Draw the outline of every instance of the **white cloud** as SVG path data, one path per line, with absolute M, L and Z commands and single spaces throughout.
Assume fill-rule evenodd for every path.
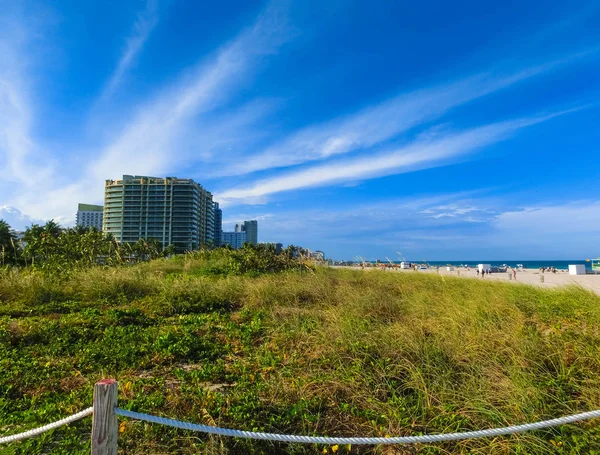
M 92 203 L 99 202 L 103 195 L 103 187 L 105 179 L 119 177 L 123 174 L 152 175 L 163 175 L 187 160 L 180 151 L 187 148 L 178 144 L 188 142 L 186 134 L 194 117 L 210 112 L 230 97 L 253 73 L 262 57 L 275 53 L 291 37 L 285 10 L 276 6 L 269 6 L 259 17 L 253 26 L 243 32 L 231 42 L 222 47 L 215 55 L 196 66 L 174 84 L 161 91 L 158 96 L 139 107 L 131 122 L 125 125 L 113 141 L 98 152 L 76 179 L 53 190 L 47 192 L 42 199 L 37 191 L 26 192 L 15 198 L 13 205 L 27 208 L 30 213 L 42 218 L 55 218 L 64 223 L 72 222 L 74 209 L 78 201 Z
M 211 112 L 210 116 L 205 116 L 191 128 L 186 129 L 186 140 L 178 144 L 180 153 L 186 156 L 193 156 L 195 160 L 204 164 L 216 158 L 225 156 L 229 159 L 236 159 L 238 150 L 247 148 L 252 144 L 262 140 L 270 134 L 269 128 L 265 126 L 265 119 L 273 113 L 280 105 L 280 101 L 268 99 L 258 99 L 245 104 L 238 108 L 233 108 L 219 113 Z M 216 166 L 203 166 L 197 171 L 203 175 L 212 175 L 211 169 Z
M 176 84 L 163 92 L 157 99 L 143 107 L 135 118 L 123 131 L 116 140 L 102 151 L 101 158 L 91 164 L 88 171 L 93 178 L 103 180 L 110 176 L 124 173 L 141 174 L 162 173 L 185 158 L 172 152 L 177 149 L 174 142 L 188 125 L 192 117 L 205 113 L 213 109 L 230 96 L 233 90 L 245 81 L 254 69 L 260 57 L 275 52 L 289 37 L 283 12 L 275 7 L 270 7 L 259 18 L 253 27 L 243 33 L 232 42 L 224 47 L 206 63 L 202 63 Z
M 27 162 L 31 155 L 33 144 L 29 136 L 30 115 L 21 90 L 12 82 L 6 79 L 0 79 L 0 158 L 2 159 L 3 177 L 14 182 L 26 183 L 29 169 Z
M 509 75 L 485 73 L 474 76 L 449 84 L 415 91 L 403 94 L 350 115 L 322 124 L 311 126 L 294 133 L 289 137 L 259 153 L 233 163 L 228 163 L 216 171 L 216 175 L 239 175 L 267 169 L 296 165 L 310 161 L 319 160 L 361 149 L 366 149 L 386 141 L 407 130 L 437 119 L 452 109 L 468 102 L 505 88 L 524 80 L 556 68 L 588 54 L 584 51 L 566 58 L 531 67 Z
M 277 212 L 263 212 L 261 207 L 255 207 L 253 212 L 247 206 L 243 212 L 235 213 L 233 209 L 227 210 L 232 221 L 242 219 L 260 219 L 261 214 L 268 213 L 268 222 L 259 223 L 259 240 L 267 242 L 281 242 L 285 244 L 298 244 L 314 249 L 323 249 L 329 258 L 350 259 L 359 254 L 368 259 L 400 258 L 395 252 L 399 251 L 410 259 L 443 259 L 444 254 L 452 248 L 473 249 L 470 245 L 493 241 L 489 239 L 490 223 L 501 202 L 483 197 L 487 190 L 481 192 L 464 192 L 417 197 L 411 196 L 397 199 L 373 200 L 363 203 L 330 204 L 325 200 L 314 203 L 319 207 L 300 209 L 289 209 Z M 427 210 L 437 211 L 441 207 L 453 207 L 456 212 L 468 212 L 463 215 L 452 217 L 435 219 L 427 216 Z M 482 214 L 483 223 L 472 223 L 470 213 Z M 478 212 L 470 211 L 472 207 L 477 207 Z M 463 257 L 456 253 L 455 258 Z
M 25 74 L 26 59 L 22 58 L 21 51 L 30 43 L 30 38 L 27 34 L 18 24 L 4 20 L 0 22 L 0 84 L 0 168 L 2 168 L 2 180 L 19 184 L 24 187 L 32 187 L 36 181 L 42 180 L 50 174 L 50 161 L 45 153 L 40 150 L 31 135 L 32 116 L 31 111 L 31 101 L 28 94 L 27 78 Z
M 214 195 L 224 206 L 242 202 L 251 203 L 253 198 L 258 198 L 281 192 L 311 187 L 324 186 L 352 180 L 378 177 L 438 166 L 445 163 L 450 159 L 466 154 L 480 148 L 505 139 L 521 128 L 545 121 L 573 110 L 568 110 L 542 116 L 497 123 L 438 138 L 425 136 L 402 148 L 379 153 L 375 155 L 340 161 L 331 161 L 325 164 L 261 180 L 248 187 L 231 189 Z
M 487 259 L 506 260 L 511 258 L 520 259 L 570 259 L 600 256 L 600 248 L 597 241 L 600 223 L 600 201 L 577 201 L 523 208 L 515 207 L 513 200 L 532 196 L 528 194 L 506 194 L 489 198 L 485 191 L 435 195 L 428 197 L 408 197 L 404 199 L 382 200 L 344 206 L 337 204 L 330 206 L 324 201 L 316 208 L 268 213 L 268 223 L 259 223 L 260 241 L 278 241 L 306 246 L 312 249 L 323 249 L 330 257 L 350 259 L 359 254 L 372 259 L 397 258 L 397 251 L 414 260 L 425 258 L 432 260 L 454 259 L 458 260 Z M 257 207 L 255 212 L 232 217 L 232 220 L 256 218 L 260 219 L 261 209 Z M 455 216 L 434 218 L 430 216 L 443 210 L 451 211 Z
M 35 122 L 35 100 L 30 93 L 26 68 L 19 63 L 27 59 L 26 45 L 0 44 L 0 61 L 0 166 L 10 170 L 2 176 L 19 182 L 14 196 L 0 195 L 0 202 L 24 208 L 36 218 L 54 218 L 65 224 L 72 222 L 77 202 L 101 202 L 104 180 L 124 173 L 164 175 L 182 169 L 198 168 L 198 160 L 217 159 L 229 148 L 244 148 L 254 133 L 258 139 L 269 128 L 262 126 L 252 131 L 256 119 L 265 117 L 270 108 L 265 105 L 249 103 L 246 109 L 231 109 L 227 105 L 233 93 L 249 81 L 264 57 L 274 53 L 291 37 L 284 11 L 272 5 L 258 19 L 255 24 L 174 82 L 140 104 L 122 126 L 106 125 L 112 137 L 106 147 L 101 145 L 90 151 L 86 166 L 73 175 L 59 169 L 53 172 L 41 146 L 37 145 L 31 130 Z M 555 61 L 508 75 L 483 74 L 444 86 L 426 89 L 402 95 L 351 115 L 302 130 L 254 157 L 245 153 L 240 166 L 227 167 L 221 174 L 232 174 L 317 160 L 332 159 L 327 164 L 258 181 L 248 187 L 224 192 L 227 202 L 265 203 L 270 195 L 283 191 L 339 183 L 351 185 L 360 180 L 437 165 L 457 156 L 502 139 L 525 124 L 498 124 L 453 135 L 422 137 L 416 143 L 368 157 L 341 160 L 340 156 L 352 151 L 379 145 L 402 132 L 435 119 L 457 106 L 562 65 L 566 61 Z M 107 88 L 109 93 L 117 87 L 136 60 L 157 21 L 155 6 L 150 0 L 140 15 Z M 13 34 L 2 29 L 0 22 L 0 39 Z M 215 111 L 224 118 L 216 119 Z M 480 219 L 472 215 L 473 223 Z
M 583 201 L 542 204 L 534 207 L 509 209 L 498 215 L 490 224 L 490 234 L 487 238 L 488 243 L 493 244 L 497 249 L 505 251 L 514 256 L 551 259 L 555 258 L 572 259 L 594 257 L 600 256 L 600 247 L 598 243 L 598 237 L 600 222 L 600 201 Z
M 42 224 L 45 222 L 43 220 L 35 219 L 23 213 L 17 209 L 13 207 L 9 206 L 0 206 L 0 219 L 6 221 L 14 230 L 21 231 L 25 229 L 32 224 Z
M 463 215 L 474 212 L 480 212 L 485 210 L 478 207 L 472 206 L 462 206 L 455 204 L 451 204 L 447 205 L 443 205 L 435 207 L 429 208 L 419 213 L 427 215 L 427 217 L 437 219 L 447 217 L 455 217 Z M 471 222 L 475 220 L 471 218 Z
M 410 197 L 387 200 L 376 200 L 361 204 L 352 203 L 341 207 L 337 202 L 333 207 L 323 201 L 324 207 L 299 210 L 284 210 L 276 212 L 265 212 L 258 206 L 252 211 L 247 207 L 240 211 L 228 210 L 227 223 L 233 223 L 248 219 L 259 219 L 259 229 L 274 240 L 279 236 L 284 236 L 286 241 L 294 237 L 305 235 L 324 240 L 333 239 L 337 240 L 346 236 L 359 239 L 362 234 L 372 239 L 383 236 L 389 237 L 391 231 L 398 232 L 401 236 L 414 234 L 415 229 L 450 226 L 469 221 L 473 208 L 490 222 L 493 218 L 489 205 L 482 200 L 480 205 L 475 203 L 472 199 L 479 196 L 474 191 L 446 194 L 438 194 L 427 197 Z M 425 215 L 430 208 L 433 212 L 444 206 L 452 206 L 457 213 L 456 217 L 435 219 Z M 260 220 L 267 220 L 269 222 L 261 225 Z
M 137 56 L 142 49 L 150 34 L 158 22 L 157 5 L 157 0 L 147 0 L 144 11 L 138 14 L 135 21 L 131 35 L 126 40 L 125 49 L 109 81 L 101 98 L 107 98 L 111 96 L 117 88 L 126 73 L 133 64 Z
M 541 236 L 551 236 L 555 237 L 561 234 L 572 234 L 591 233 L 597 236 L 600 231 L 600 201 L 593 202 L 576 202 L 569 204 L 543 206 L 505 212 L 497 216 L 493 224 L 495 228 L 504 232 L 516 234 L 520 238 L 525 237 L 529 239 Z

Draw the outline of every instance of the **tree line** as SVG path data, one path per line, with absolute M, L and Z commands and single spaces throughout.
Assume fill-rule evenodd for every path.
M 73 228 L 64 228 L 52 220 L 43 225 L 31 224 L 20 239 L 6 221 L 0 219 L 0 267 L 9 266 L 23 266 L 53 272 L 67 271 L 75 268 L 102 265 L 111 266 L 150 260 L 175 254 L 174 245 L 163 246 L 157 239 L 141 239 L 134 243 L 120 243 L 110 234 L 101 232 L 96 229 L 78 226 Z M 190 258 L 200 258 L 211 264 L 205 268 L 204 272 L 210 274 L 227 274 L 268 273 L 292 269 L 307 270 L 315 268 L 313 262 L 309 257 L 309 251 L 299 247 L 291 245 L 278 252 L 273 244 L 251 244 L 245 243 L 241 249 L 235 250 L 227 245 L 216 249 L 211 245 L 203 246 L 200 250 L 187 253 Z
M 153 259 L 169 255 L 174 253 L 174 247 L 170 245 L 165 247 L 157 239 L 141 239 L 135 243 L 120 243 L 110 234 L 103 233 L 94 228 L 88 228 L 79 226 L 72 228 L 64 228 L 52 220 L 42 225 L 33 224 L 25 230 L 22 238 L 18 238 L 17 234 L 6 221 L 0 219 L 0 266 L 11 265 L 31 266 L 35 268 L 50 268 L 54 269 L 66 267 L 89 266 L 99 264 L 113 265 L 128 262 L 134 262 Z

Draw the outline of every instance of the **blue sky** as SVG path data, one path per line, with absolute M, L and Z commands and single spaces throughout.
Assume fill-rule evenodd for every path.
M 300 2 L 144 0 L 124 2 L 0 1 L 0 216 L 19 229 L 34 221 L 53 219 L 72 225 L 78 202 L 102 203 L 104 180 L 130 174 L 193 178 L 211 191 L 224 210 L 224 229 L 243 219 L 259 219 L 259 241 L 277 241 L 319 249 L 335 259 L 398 257 L 396 251 L 413 260 L 571 259 L 600 256 L 600 77 L 600 3 L 536 1 L 503 3 L 477 2 L 304 1 Z

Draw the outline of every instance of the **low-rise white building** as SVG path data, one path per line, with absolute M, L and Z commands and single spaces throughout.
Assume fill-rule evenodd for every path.
M 91 227 L 95 228 L 99 231 L 102 231 L 103 213 L 103 206 L 79 203 L 76 218 L 76 225 L 84 227 Z

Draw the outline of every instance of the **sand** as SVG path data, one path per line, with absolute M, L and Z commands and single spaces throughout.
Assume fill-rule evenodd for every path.
M 600 274 L 594 275 L 569 275 L 567 271 L 558 271 L 555 273 L 547 272 L 543 273 L 538 270 L 531 269 L 517 270 L 516 280 L 509 278 L 509 272 L 486 274 L 484 278 L 478 276 L 474 268 L 469 271 L 465 268 L 461 268 L 455 267 L 453 271 L 447 271 L 445 267 L 440 267 L 439 274 L 447 276 L 459 276 L 462 278 L 467 278 L 483 280 L 501 280 L 516 284 L 523 283 L 547 288 L 573 285 L 577 285 L 594 292 L 600 295 Z M 387 273 L 438 273 L 435 269 L 414 271 L 405 269 L 382 269 Z M 360 266 L 347 267 L 353 269 L 362 270 Z M 377 270 L 377 267 L 368 267 L 364 270 Z M 542 276 L 544 281 L 540 281 Z M 512 269 L 510 273 L 512 276 Z

